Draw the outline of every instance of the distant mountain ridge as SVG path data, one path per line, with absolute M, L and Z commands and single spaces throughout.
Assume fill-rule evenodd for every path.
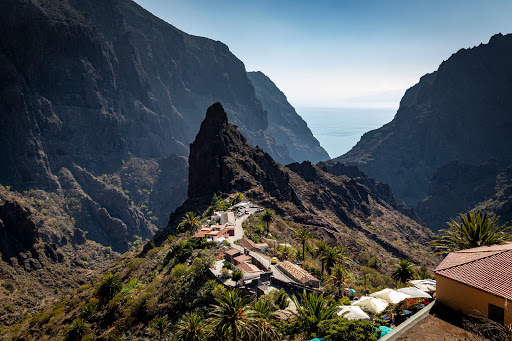
M 278 144 L 287 146 L 290 155 L 295 161 L 300 162 L 308 160 L 314 163 L 321 161 L 325 161 L 330 159 L 329 155 L 314 136 L 304 120 L 300 117 L 288 101 L 285 95 L 266 75 L 261 72 L 248 72 L 247 75 L 254 87 L 256 96 L 260 101 L 267 112 L 267 117 L 269 125 L 269 130 Z
M 429 184 L 437 168 L 456 160 L 463 163 L 479 165 L 493 157 L 497 162 L 498 168 L 502 169 L 512 164 L 512 154 L 509 149 L 512 144 L 512 95 L 512 35 L 497 34 L 491 38 L 489 42 L 470 49 L 462 49 L 441 64 L 438 70 L 422 77 L 418 84 L 408 90 L 402 99 L 396 115 L 391 122 L 378 129 L 366 133 L 357 144 L 347 153 L 331 161 L 351 165 L 356 165 L 368 175 L 391 185 L 396 196 L 405 201 L 411 208 L 427 197 Z

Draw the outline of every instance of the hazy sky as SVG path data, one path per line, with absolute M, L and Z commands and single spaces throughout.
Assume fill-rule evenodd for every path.
M 396 108 L 405 90 L 416 83 L 423 74 L 437 70 L 440 63 L 461 48 L 472 47 L 488 40 L 494 33 L 512 33 L 512 1 L 433 0 L 425 1 L 374 1 L 356 0 L 350 1 L 250 0 L 136 0 L 141 6 L 185 32 L 221 41 L 229 46 L 230 50 L 243 61 L 248 71 L 259 70 L 268 75 L 287 96 L 292 105 L 299 107 L 369 107 Z

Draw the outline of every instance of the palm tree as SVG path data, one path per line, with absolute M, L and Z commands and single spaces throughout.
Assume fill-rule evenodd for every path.
M 350 272 L 348 271 L 346 267 L 341 264 L 336 264 L 333 268 L 332 274 L 327 278 L 325 283 L 331 285 L 335 288 L 336 294 L 336 295 L 340 296 L 340 289 L 344 288 L 346 284 L 346 283 L 352 276 Z
M 400 259 L 398 263 L 395 264 L 395 268 L 391 275 L 393 279 L 397 281 L 402 283 L 406 283 L 409 279 L 413 278 L 415 271 L 414 271 L 412 263 L 411 263 L 406 259 Z
M 178 232 L 183 232 L 199 228 L 200 224 L 200 218 L 197 216 L 192 212 L 187 212 L 183 217 L 178 227 Z
M 466 216 L 459 214 L 460 224 L 451 218 L 451 223 L 447 223 L 450 229 L 443 229 L 437 237 L 431 244 L 438 250 L 438 254 L 449 253 L 455 251 L 477 247 L 503 243 L 507 241 L 512 241 L 512 235 L 508 232 L 512 227 L 506 223 L 500 226 L 495 226 L 499 216 L 494 218 L 485 213 L 478 211 L 475 215 L 468 211 Z
M 348 266 L 351 264 L 351 260 L 345 252 L 339 245 L 335 247 L 329 247 L 325 250 L 323 255 L 321 256 L 327 268 L 328 275 L 331 275 L 332 267 L 336 264 L 343 264 Z
M 187 312 L 182 318 L 176 325 L 176 329 L 175 336 L 177 340 L 192 341 L 199 341 L 203 339 L 205 332 L 202 321 L 198 315 L 192 312 Z
M 318 326 L 320 322 L 333 318 L 338 308 L 338 303 L 330 297 L 325 298 L 322 294 L 311 293 L 307 294 L 305 291 L 300 295 L 300 302 L 296 295 L 292 296 L 292 300 L 297 308 L 297 312 L 292 312 L 295 321 L 300 325 L 300 329 L 305 332 L 308 338 L 313 333 L 318 333 Z
M 305 260 L 305 247 L 308 240 L 312 238 L 312 236 L 311 232 L 304 227 L 295 231 L 294 238 L 296 241 L 302 244 L 302 255 L 303 263 Z
M 259 300 L 253 303 L 252 308 L 254 311 L 257 319 L 255 333 L 259 341 L 279 340 L 279 331 L 276 322 L 277 315 L 274 311 L 273 305 L 270 301 L 266 300 Z
M 324 241 L 321 240 L 316 243 L 316 246 L 314 250 L 314 256 L 320 258 L 321 262 L 321 266 L 322 274 L 324 273 L 324 264 L 325 266 L 324 257 L 326 251 L 330 246 Z
M 74 320 L 73 321 L 69 328 L 66 336 L 66 340 L 82 340 L 82 339 L 86 334 L 89 329 L 89 325 L 86 321 L 81 318 L 78 318 Z
M 232 339 L 234 341 L 238 340 L 240 336 L 250 333 L 255 323 L 255 315 L 248 305 L 252 299 L 248 296 L 242 296 L 240 291 L 235 289 L 235 290 L 226 291 L 220 299 L 215 300 L 219 303 L 216 305 L 212 305 L 213 309 L 210 314 L 210 320 L 212 325 L 215 325 L 215 329 L 225 334 L 231 333 Z
M 269 230 L 269 224 L 274 221 L 274 213 L 273 211 L 269 209 L 265 209 L 262 214 L 260 218 L 262 222 L 266 224 L 267 229 L 266 230 L 266 234 L 268 238 Z
M 122 282 L 117 275 L 108 273 L 104 277 L 101 282 L 96 292 L 96 296 L 100 299 L 101 302 L 108 302 L 121 291 L 122 287 Z
M 157 332 L 160 338 L 163 335 L 169 326 L 169 321 L 167 317 L 168 316 L 156 316 L 151 322 L 151 328 Z

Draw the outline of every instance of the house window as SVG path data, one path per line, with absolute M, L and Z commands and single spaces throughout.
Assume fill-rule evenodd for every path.
M 496 306 L 492 304 L 489 304 L 488 313 L 488 317 L 489 319 L 494 321 L 503 325 L 504 323 L 504 309 L 500 307 Z

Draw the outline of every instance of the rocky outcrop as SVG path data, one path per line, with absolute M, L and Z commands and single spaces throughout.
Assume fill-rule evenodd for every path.
M 186 211 L 202 212 L 210 202 L 212 194 L 220 192 L 227 194 L 241 192 L 252 201 L 264 207 L 272 208 L 280 215 L 294 224 L 304 224 L 327 239 L 334 239 L 356 253 L 364 249 L 363 244 L 379 253 L 401 257 L 407 257 L 419 263 L 428 263 L 433 260 L 425 258 L 424 244 L 433 234 L 393 207 L 398 205 L 387 185 L 379 184 L 362 173 L 351 167 L 346 168 L 360 177 L 351 178 L 343 174 L 343 169 L 337 166 L 331 169 L 329 165 L 314 165 L 308 161 L 293 163 L 285 167 L 274 161 L 269 155 L 258 148 L 248 145 L 245 139 L 235 126 L 228 123 L 228 118 L 220 103 L 215 103 L 208 110 L 196 139 L 190 147 L 189 166 L 189 199 L 172 214 L 167 229 L 156 239 L 157 243 L 163 241 L 166 235 L 172 233 Z
M 495 158 L 502 169 L 512 163 L 512 154 L 509 147 L 512 143 L 510 131 L 512 124 L 512 98 L 509 94 L 512 90 L 510 75 L 512 71 L 512 35 L 503 36 L 499 34 L 492 37 L 489 42 L 470 49 L 462 49 L 441 64 L 438 70 L 421 78 L 418 84 L 408 90 L 402 99 L 395 118 L 389 123 L 378 129 L 366 133 L 352 150 L 332 161 L 357 166 L 370 176 L 382 182 L 390 184 L 396 196 L 412 207 L 419 201 L 427 197 L 429 184 L 437 168 L 454 160 L 475 165 L 480 164 L 491 158 Z
M 328 154 L 321 146 L 319 142 L 313 135 L 307 124 L 297 113 L 288 101 L 284 93 L 264 74 L 259 72 L 248 72 L 247 75 L 254 87 L 256 96 L 262 104 L 263 109 L 267 111 L 267 115 L 269 130 L 272 135 L 278 144 L 286 146 L 289 152 L 291 158 L 298 162 L 308 160 L 314 163 L 331 159 Z

